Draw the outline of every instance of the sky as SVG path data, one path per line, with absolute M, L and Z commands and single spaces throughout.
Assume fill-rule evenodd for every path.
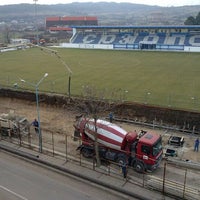
M 74 1 L 72 0 L 0 0 L 0 5 L 4 5 L 15 4 L 25 3 L 34 4 L 35 2 L 36 1 L 37 4 L 56 4 L 61 3 L 63 4 L 75 2 L 102 2 L 100 1 L 109 2 L 126 2 L 133 3 L 150 5 L 167 6 L 167 7 L 174 6 L 193 5 L 200 5 L 200 0 L 109 0 L 74 0 Z

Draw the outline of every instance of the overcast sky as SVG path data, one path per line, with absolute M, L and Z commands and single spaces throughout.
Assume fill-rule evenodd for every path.
M 27 3 L 32 4 L 36 1 L 38 5 L 39 4 L 53 4 L 62 3 L 64 4 L 74 2 L 98 2 L 102 1 L 111 2 L 127 2 L 134 3 L 151 5 L 166 6 L 175 6 L 192 5 L 200 5 L 200 0 L 74 0 L 74 1 L 72 0 L 0 0 L 0 5 L 16 4 L 23 3 Z

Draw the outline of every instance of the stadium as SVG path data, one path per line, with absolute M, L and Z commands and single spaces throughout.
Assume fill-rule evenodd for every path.
M 200 43 L 200 25 L 191 25 L 187 26 L 183 25 L 175 25 L 143 26 L 102 26 L 98 25 L 98 20 L 96 16 L 78 16 L 74 17 L 70 16 L 66 16 L 62 17 L 46 17 L 46 30 L 50 32 L 72 32 L 72 36 L 70 42 L 73 44 L 79 44 L 78 48 L 95 48 L 116 49 L 139 50 L 164 50 L 187 51 L 199 51 Z M 70 44 L 62 44 L 62 46 L 70 46 Z
M 200 51 L 200 26 L 73 26 L 73 36 L 71 39 L 71 43 L 76 44 L 85 44 L 85 48 L 91 48 L 91 46 L 95 48 L 100 48 L 113 49 L 141 50 L 164 50 L 187 51 Z M 91 45 L 97 45 L 96 47 Z

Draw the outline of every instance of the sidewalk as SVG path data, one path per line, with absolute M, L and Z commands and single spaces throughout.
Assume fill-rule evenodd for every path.
M 163 196 L 161 193 L 151 190 L 146 189 L 136 184 L 133 184 L 131 179 L 124 180 L 122 176 L 111 176 L 105 173 L 105 169 L 101 168 L 96 168 L 94 171 L 91 166 L 91 168 L 82 166 L 76 161 L 68 158 L 66 162 L 65 157 L 58 156 L 54 157 L 39 153 L 30 149 L 22 147 L 18 145 L 1 140 L 0 141 L 0 149 L 11 152 L 11 153 L 15 153 L 20 156 L 30 159 L 33 161 L 61 171 L 70 175 L 78 177 L 90 182 L 100 185 L 104 187 L 121 193 L 130 197 L 143 200 L 172 200 L 173 198 Z

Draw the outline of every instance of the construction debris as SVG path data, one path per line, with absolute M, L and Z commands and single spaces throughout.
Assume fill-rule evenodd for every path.
M 8 113 L 10 114 L 1 114 L 0 117 L 0 132 L 2 136 L 10 136 L 8 137 L 14 136 L 18 136 L 19 134 L 23 135 L 27 135 L 29 130 L 30 124 L 26 118 L 24 117 L 18 116 L 13 113 Z

